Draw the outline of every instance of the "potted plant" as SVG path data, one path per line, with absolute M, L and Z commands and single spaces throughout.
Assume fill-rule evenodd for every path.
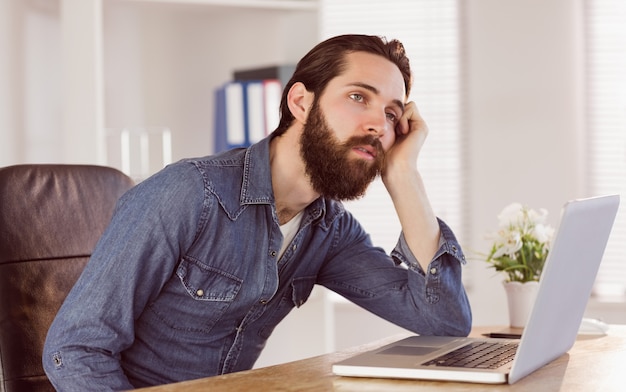
M 504 208 L 498 216 L 499 228 L 497 232 L 490 236 L 493 243 L 486 259 L 487 263 L 497 271 L 505 274 L 507 278 L 504 283 L 508 301 L 510 322 L 512 327 L 523 327 L 525 324 L 535 299 L 539 281 L 549 250 L 554 231 L 552 227 L 545 223 L 548 213 L 545 209 L 535 210 L 518 203 L 512 203 Z

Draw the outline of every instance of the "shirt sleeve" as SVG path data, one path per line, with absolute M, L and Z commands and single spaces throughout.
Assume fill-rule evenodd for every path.
M 44 346 L 43 365 L 48 377 L 58 391 L 101 391 L 134 389 L 122 368 L 120 361 L 123 350 L 133 344 L 135 337 L 135 321 L 171 276 L 181 254 L 195 239 L 203 206 L 203 190 L 202 179 L 191 165 L 174 165 L 135 186 L 120 199 L 111 222 L 99 242 L 81 276 L 69 294 L 52 324 Z
M 466 264 L 466 260 L 462 250 L 458 243 L 454 234 L 447 224 L 440 219 L 438 221 L 440 228 L 440 234 L 438 250 L 431 263 L 442 257 L 445 252 L 456 259 L 462 264 Z M 407 243 L 403 233 L 402 232 L 396 246 L 391 254 L 397 264 L 401 263 L 425 276 L 425 272 L 411 251 Z M 432 271 L 432 267 L 428 269 Z
M 439 249 L 429 264 L 427 271 L 423 270 L 410 250 L 402 234 L 394 250 L 388 255 L 380 248 L 373 246 L 369 237 L 354 218 L 348 214 L 347 223 L 337 229 L 337 235 L 346 238 L 335 253 L 331 255 L 319 277 L 321 284 L 338 293 L 354 303 L 391 322 L 418 334 L 433 335 L 467 336 L 471 328 L 471 310 L 462 280 L 462 266 L 465 262 L 465 257 L 452 231 L 442 220 L 438 220 L 441 231 Z

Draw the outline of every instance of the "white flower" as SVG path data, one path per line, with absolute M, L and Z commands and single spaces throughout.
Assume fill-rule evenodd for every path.
M 523 245 L 521 235 L 518 231 L 507 230 L 503 229 L 498 232 L 499 237 L 496 243 L 496 251 L 492 257 L 497 258 L 506 255 L 512 258 L 515 258 L 516 251 L 520 250 Z
M 516 225 L 517 223 L 522 221 L 524 216 L 524 207 L 519 203 L 512 203 L 504 208 L 501 212 L 497 217 L 501 228 L 507 228 L 512 225 Z
M 549 243 L 552 238 L 554 233 L 554 229 L 550 226 L 545 225 L 540 223 L 534 225 L 534 227 L 532 232 L 532 236 L 536 238 L 539 242 L 544 243 Z
M 528 212 L 528 217 L 532 225 L 533 222 L 536 225 L 545 223 L 547 218 L 548 212 L 546 209 L 543 208 L 538 211 L 531 209 L 527 210 Z

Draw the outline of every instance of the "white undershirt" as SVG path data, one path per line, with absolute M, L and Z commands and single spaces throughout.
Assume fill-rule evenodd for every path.
M 279 252 L 278 259 L 280 259 L 287 248 L 295 236 L 299 229 L 303 214 L 303 211 L 301 211 L 290 220 L 284 224 L 280 225 L 280 229 L 283 236 L 283 242 L 281 248 Z

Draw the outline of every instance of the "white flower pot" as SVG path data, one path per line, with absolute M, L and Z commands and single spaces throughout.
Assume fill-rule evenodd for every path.
M 539 282 L 509 282 L 505 281 L 503 284 L 507 295 L 510 327 L 519 328 L 525 327 L 535 301 L 539 285 Z

